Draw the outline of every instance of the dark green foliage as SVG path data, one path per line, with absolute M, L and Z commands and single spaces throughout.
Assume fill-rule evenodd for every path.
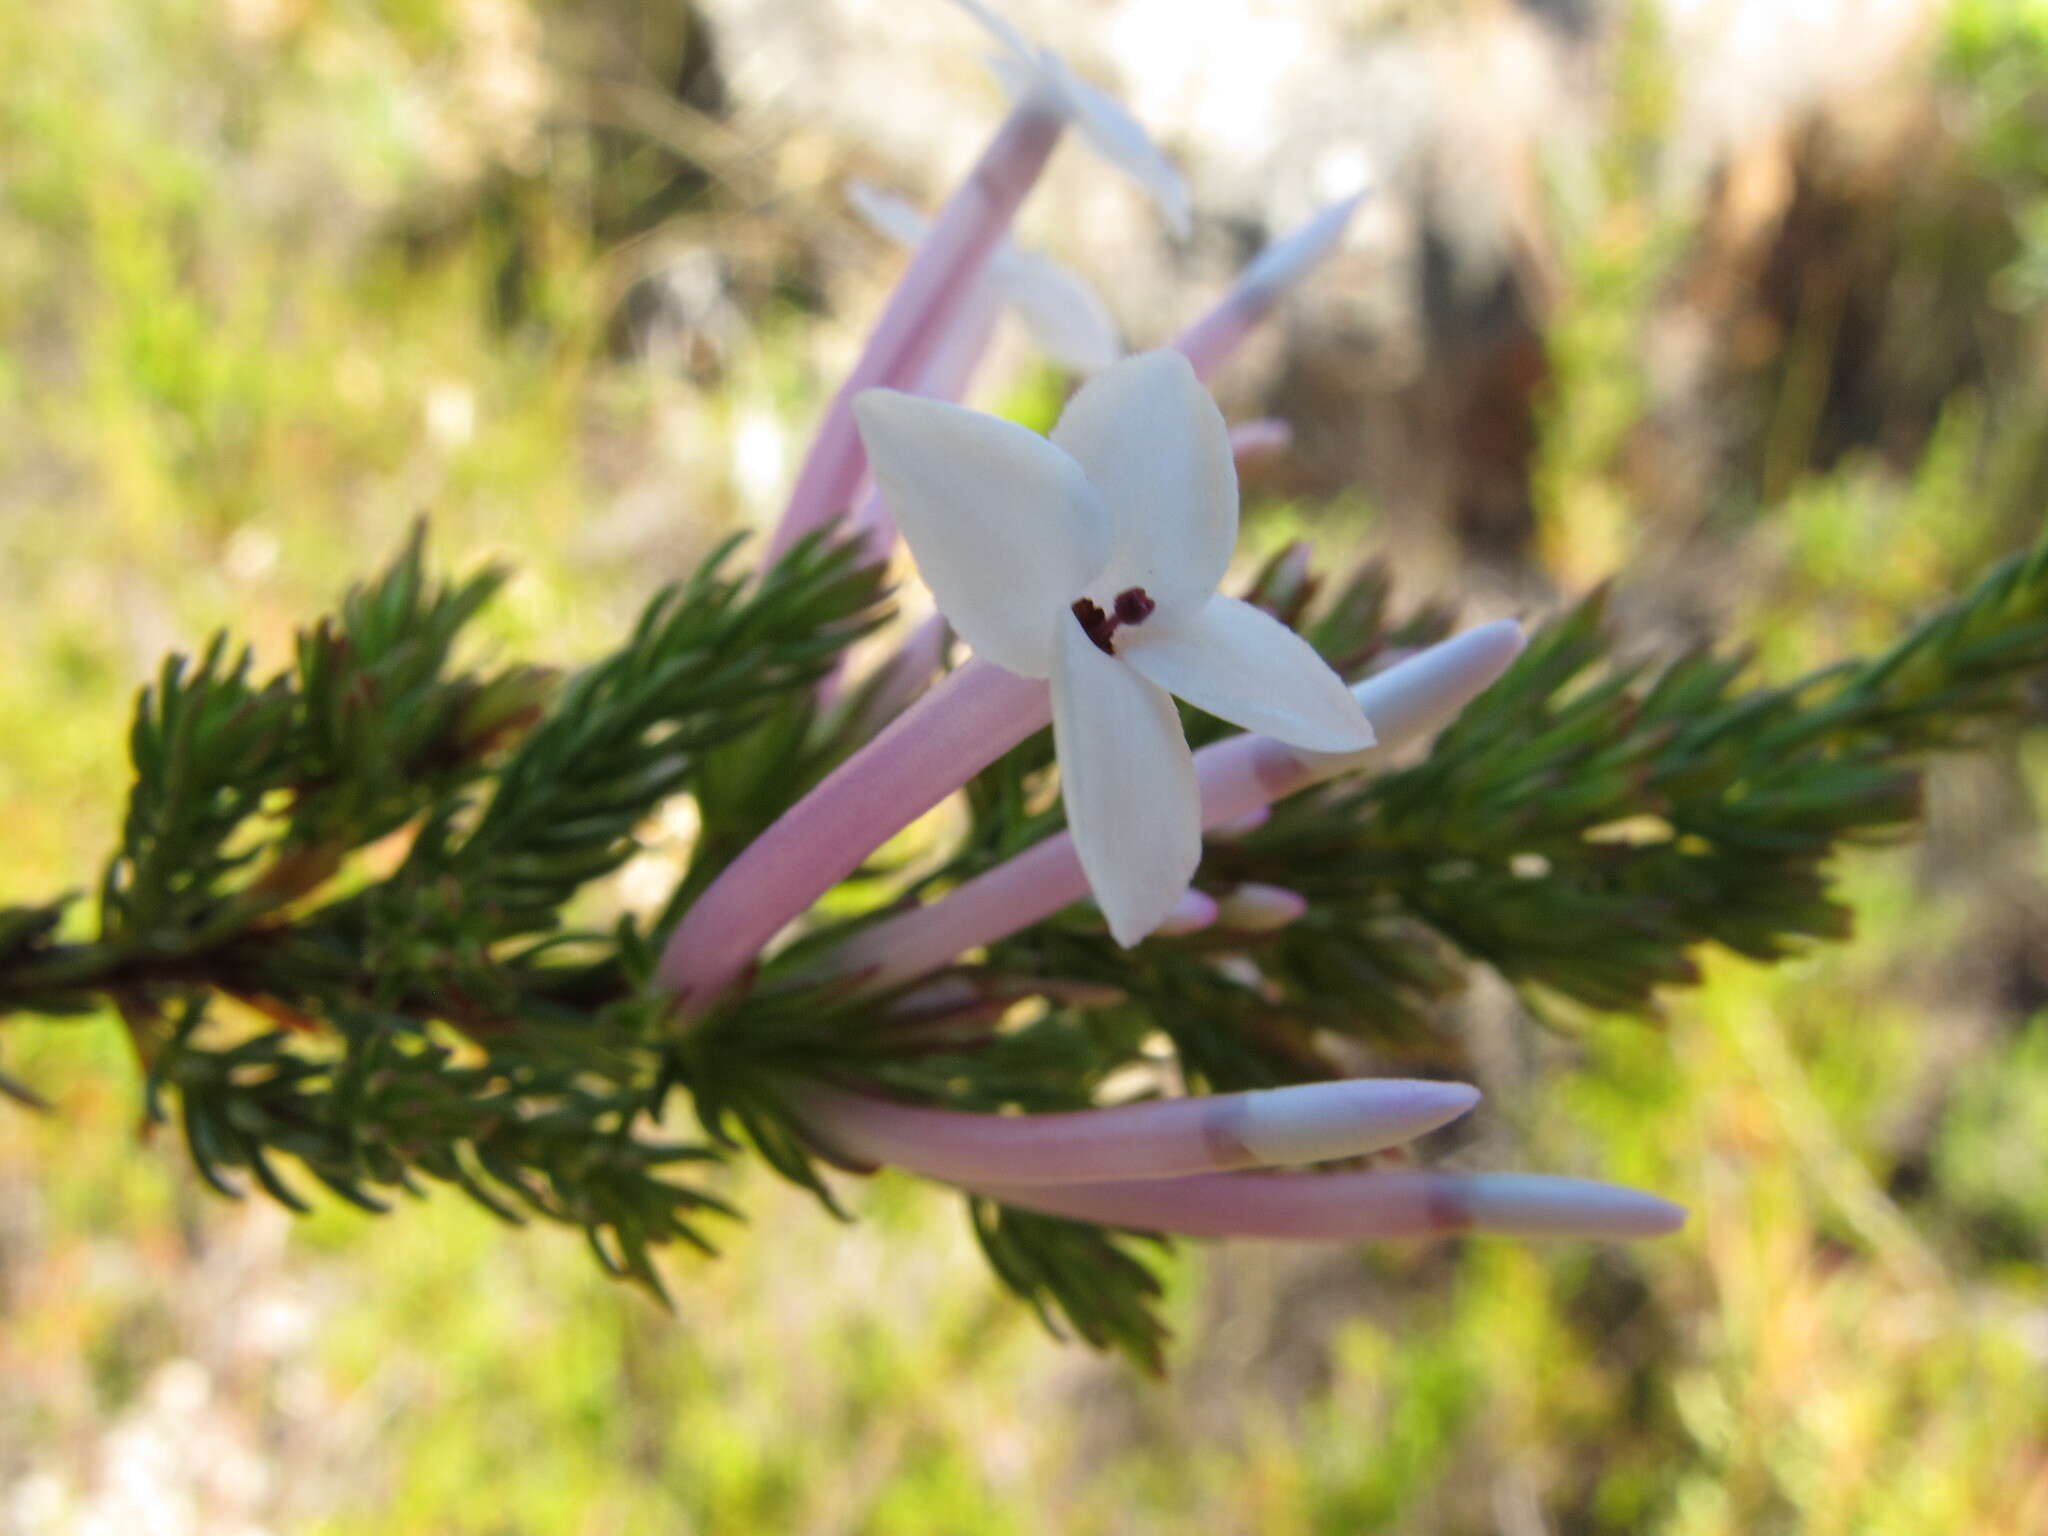
M 478 910 L 484 935 L 495 938 L 553 928 L 560 908 L 581 887 L 614 871 L 634 851 L 633 828 L 667 797 L 705 784 L 721 759 L 710 749 L 742 739 L 781 716 L 780 701 L 803 701 L 843 647 L 873 623 L 878 595 L 874 572 L 854 567 L 850 553 L 808 546 L 749 591 L 743 577 L 726 573 L 736 539 L 717 551 L 689 584 L 656 597 L 622 650 L 572 680 L 559 705 L 528 734 L 495 773 L 488 803 L 472 827 L 464 828 L 461 804 L 436 807 L 398 878 L 402 884 L 444 883 L 461 889 L 464 908 Z
M 177 1124 L 202 1175 L 232 1194 L 253 1185 L 297 1209 L 316 1185 L 372 1210 L 429 1179 L 455 1185 L 507 1220 L 537 1216 L 583 1228 L 606 1267 L 660 1293 L 654 1249 L 677 1241 L 708 1249 L 703 1222 L 730 1209 L 680 1176 L 747 1148 L 833 1205 L 790 1089 L 807 1076 L 976 1111 L 1069 1109 L 1098 1101 L 1113 1074 L 1169 1063 L 1191 1084 L 1224 1088 L 1330 1076 L 1345 1036 L 1389 1063 L 1456 1064 L 1432 1023 L 1473 962 L 1489 965 L 1535 1005 L 1651 1011 L 1659 988 L 1688 983 L 1704 943 L 1769 960 L 1847 931 L 1826 870 L 1836 848 L 1907 831 L 1918 810 L 1917 764 L 2017 715 L 2026 682 L 2048 668 L 2048 543 L 2005 564 L 1886 653 L 1782 686 L 1748 682 L 1744 662 L 1699 652 L 1658 667 L 1613 663 L 1597 596 L 1539 629 L 1523 659 L 1409 768 L 1296 796 L 1253 833 L 1212 841 L 1199 879 L 1220 893 L 1245 880 L 1285 885 L 1310 898 L 1307 916 L 1274 934 L 1209 931 L 1120 951 L 1088 907 L 1076 907 L 941 975 L 873 996 L 816 963 L 867 917 L 816 924 L 705 1017 L 680 1026 L 652 981 L 656 929 L 577 926 L 576 903 L 636 850 L 636 828 L 671 795 L 692 794 L 706 823 L 671 916 L 870 729 L 860 697 L 821 714 L 815 685 L 882 612 L 881 575 L 817 540 L 750 581 L 721 549 L 691 581 L 656 598 L 619 651 L 581 672 L 462 669 L 460 635 L 502 577 L 430 582 L 417 537 L 391 569 L 301 636 L 293 668 L 265 679 L 220 637 L 195 661 L 175 657 L 140 698 L 131 739 L 137 784 L 103 887 L 98 939 L 60 941 L 64 900 L 0 911 L 0 1013 L 62 1015 L 114 1003 L 148 1072 L 151 1114 Z M 1158 1282 L 1132 1237 L 969 1201 L 970 1218 L 997 1274 L 1049 1320 L 1156 1368 Z M 1445 630 L 1441 614 L 1391 619 L 1384 576 L 1367 570 L 1323 598 L 1302 550 L 1271 561 L 1250 591 L 1355 675 Z M 931 899 L 1059 826 L 1043 732 L 968 785 L 969 825 L 940 868 L 902 882 L 906 899 Z M 704 1139 L 663 1134 L 687 1104 Z M 35 1104 L 32 1088 L 0 1075 L 0 1093 Z M 1198 743 L 1224 728 L 1190 712 Z
M 0 913 L 0 1013 L 90 1011 L 96 998 L 116 1001 L 149 1074 L 153 1107 L 172 1103 L 197 1166 L 215 1186 L 233 1192 L 240 1174 L 297 1209 L 292 1165 L 348 1199 L 371 1207 L 423 1176 L 457 1185 L 501 1216 L 538 1215 L 584 1227 L 606 1266 L 659 1291 L 649 1248 L 678 1238 L 705 1247 L 694 1218 L 723 1204 L 666 1176 L 679 1164 L 716 1158 L 713 1148 L 661 1140 L 653 1118 L 668 1010 L 647 988 L 652 955 L 630 921 L 605 932 L 564 931 L 564 907 L 634 852 L 634 828 L 670 795 L 691 788 L 716 748 L 792 712 L 808 723 L 812 690 L 843 646 L 882 616 L 879 574 L 814 540 L 753 582 L 733 573 L 728 545 L 686 586 L 657 596 L 621 651 L 556 688 L 540 668 L 475 675 L 453 665 L 456 638 L 503 580 L 493 571 L 452 586 L 428 582 L 418 535 L 388 571 L 298 638 L 296 667 L 260 683 L 219 637 L 197 663 L 174 657 L 140 700 L 131 743 L 137 778 L 120 847 L 103 884 L 101 938 L 88 944 L 53 942 L 62 904 Z M 412 839 L 395 871 L 373 879 L 348 856 L 398 832 Z
M 1068 1319 L 1086 1342 L 1097 1349 L 1114 1348 L 1155 1375 L 1163 1369 L 1163 1346 L 1168 1335 L 1153 1307 L 1162 1290 L 1158 1277 L 1129 1251 L 1137 1243 L 1166 1247 L 1158 1238 L 1138 1234 L 1119 1242 L 1102 1229 L 969 1198 L 970 1215 L 977 1240 L 1001 1281 L 1032 1306 L 1049 1330 L 1060 1332 L 1054 1313 Z
M 330 856 L 384 836 L 451 796 L 478 773 L 494 744 L 532 722 L 547 694 L 548 674 L 538 669 L 514 669 L 485 678 L 451 671 L 451 652 L 460 633 L 501 588 L 508 573 L 490 567 L 456 586 L 429 583 L 424 564 L 424 524 L 385 576 L 346 595 L 338 622 L 324 620 L 298 637 L 296 677 L 299 715 L 287 846 Z

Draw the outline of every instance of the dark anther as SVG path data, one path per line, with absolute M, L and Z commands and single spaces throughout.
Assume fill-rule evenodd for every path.
M 1154 611 L 1156 604 L 1141 588 L 1134 587 L 1117 594 L 1113 601 L 1114 616 L 1105 613 L 1101 607 L 1088 598 L 1077 599 L 1072 605 L 1072 611 L 1089 639 L 1106 654 L 1115 655 L 1112 637 L 1122 624 L 1139 624 Z
M 1111 638 L 1119 622 L 1106 614 L 1102 608 L 1087 598 L 1081 598 L 1072 603 L 1072 611 L 1087 637 L 1106 654 L 1114 654 Z

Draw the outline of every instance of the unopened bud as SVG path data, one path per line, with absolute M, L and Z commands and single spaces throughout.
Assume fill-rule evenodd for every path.
M 1210 840 L 1233 841 L 1245 837 L 1261 828 L 1271 819 L 1271 806 L 1262 805 L 1242 816 L 1207 830 L 1205 837 Z
M 1217 902 L 1202 892 L 1191 889 L 1183 894 L 1154 931 L 1157 935 L 1172 936 L 1193 933 L 1209 926 L 1217 920 L 1219 909 Z
M 1260 883 L 1248 883 L 1238 887 L 1217 904 L 1217 920 L 1225 927 L 1244 932 L 1269 932 L 1283 928 L 1301 918 L 1308 911 L 1308 901 L 1298 893 L 1289 889 Z

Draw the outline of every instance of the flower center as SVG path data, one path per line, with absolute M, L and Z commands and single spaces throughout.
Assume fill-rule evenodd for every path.
M 1115 655 L 1112 637 L 1118 628 L 1125 625 L 1135 626 L 1141 623 L 1155 611 L 1156 603 L 1141 587 L 1133 587 L 1116 594 L 1109 614 L 1089 598 L 1076 599 L 1071 610 L 1087 636 L 1104 654 Z

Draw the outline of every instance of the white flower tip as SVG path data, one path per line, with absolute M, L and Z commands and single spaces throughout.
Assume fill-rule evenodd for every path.
M 1379 745 L 1378 733 L 1371 719 L 1365 713 L 1361 704 L 1359 717 L 1351 733 L 1357 745 L 1341 750 L 1364 751 L 1369 750 Z
M 1352 694 L 1376 725 L 1382 743 L 1391 744 L 1410 739 L 1450 720 L 1469 702 L 1502 675 L 1526 647 L 1526 635 L 1514 620 L 1500 620 L 1460 633 L 1356 685 Z
M 1352 1080 L 1309 1084 L 1245 1094 L 1234 1100 L 1238 1112 L 1227 1131 L 1262 1165 L 1308 1164 L 1349 1157 L 1407 1142 L 1466 1113 L 1479 1101 L 1480 1092 L 1470 1085 L 1418 1080 Z
M 1681 1229 L 1687 1218 L 1686 1208 L 1640 1190 L 1588 1180 L 1533 1174 L 1487 1173 L 1453 1178 L 1455 1192 L 1444 1199 L 1452 1224 L 1504 1235 L 1569 1237 L 1593 1239 L 1635 1239 L 1668 1235 Z
M 1237 286 L 1241 292 L 1254 292 L 1266 300 L 1296 282 L 1337 249 L 1357 208 L 1372 194 L 1370 187 L 1323 209 L 1296 230 L 1266 246 L 1244 271 Z

